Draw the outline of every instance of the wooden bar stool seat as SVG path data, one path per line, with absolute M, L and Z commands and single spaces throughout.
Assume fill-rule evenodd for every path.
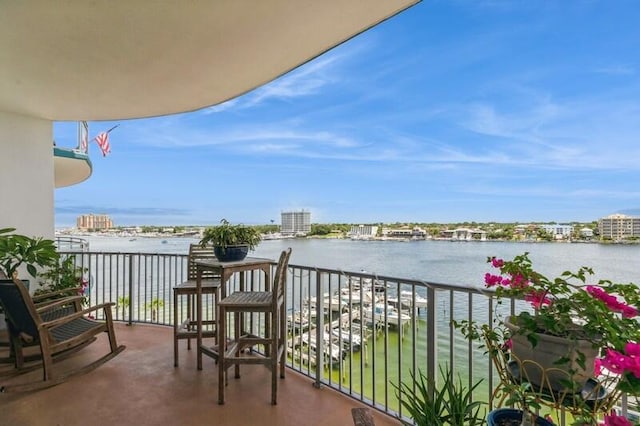
M 235 375 L 238 379 L 241 364 L 262 364 L 270 368 L 272 377 L 271 402 L 274 406 L 277 402 L 277 381 L 278 361 L 280 365 L 280 377 L 285 378 L 286 344 L 285 287 L 288 264 L 291 252 L 290 248 L 281 253 L 277 267 L 271 291 L 243 291 L 235 292 L 221 300 L 218 304 L 218 325 L 219 335 L 218 342 L 229 342 L 225 345 L 219 345 L 218 352 L 218 371 L 219 387 L 218 400 L 219 404 L 224 404 L 224 389 L 227 377 L 227 370 L 231 365 L 235 366 Z M 244 315 L 259 313 L 265 314 L 264 332 L 259 335 L 246 333 L 241 329 Z M 234 314 L 233 335 L 227 339 L 227 316 L 230 312 Z M 257 345 L 264 345 L 264 356 L 258 356 L 248 349 Z

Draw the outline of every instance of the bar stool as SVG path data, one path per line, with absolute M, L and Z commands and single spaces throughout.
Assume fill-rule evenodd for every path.
M 218 365 L 218 379 L 219 383 L 218 404 L 224 404 L 224 389 L 227 377 L 227 370 L 231 365 L 235 365 L 235 377 L 240 378 L 239 369 L 240 364 L 263 364 L 271 370 L 272 382 L 271 403 L 275 405 L 277 401 L 277 380 L 278 360 L 280 364 L 280 377 L 285 378 L 286 343 L 285 290 L 288 263 L 291 253 L 291 247 L 281 253 L 277 267 L 271 291 L 241 291 L 235 292 L 221 300 L 218 304 L 218 342 L 227 342 L 226 348 L 224 344 L 219 344 Z M 246 333 L 241 329 L 242 319 L 245 313 L 265 313 L 264 333 L 260 336 Z M 234 335 L 227 341 L 226 330 L 226 317 L 228 313 L 234 313 Z M 251 351 L 245 350 L 259 344 L 264 345 L 265 351 L 264 356 L 255 356 Z
M 179 355 L 178 341 L 182 339 L 187 339 L 187 349 L 191 350 L 191 339 L 197 339 L 197 322 L 195 316 L 196 313 L 195 308 L 197 269 L 193 262 L 195 259 L 210 258 L 215 257 L 212 246 L 202 247 L 198 244 L 191 244 L 189 249 L 188 262 L 187 280 L 173 288 L 174 317 L 174 366 L 177 367 Z M 213 295 L 214 303 L 213 319 L 203 321 L 203 337 L 209 338 L 213 338 L 217 337 L 215 310 L 219 301 L 221 284 L 219 275 L 215 275 L 213 271 L 206 271 L 203 273 L 202 288 L 202 293 Z M 179 320 L 178 307 L 181 296 L 186 296 L 186 317 L 181 323 Z

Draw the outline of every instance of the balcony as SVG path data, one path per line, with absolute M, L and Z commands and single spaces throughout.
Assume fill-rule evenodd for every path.
M 116 424 L 157 425 L 200 425 L 204 424 L 239 425 L 249 424 L 274 425 L 351 425 L 351 408 L 364 405 L 327 387 L 316 389 L 307 377 L 289 370 L 286 379 L 279 381 L 279 405 L 270 406 L 270 376 L 268 370 L 260 366 L 243 366 L 241 380 L 230 378 L 225 405 L 217 405 L 217 370 L 212 360 L 206 358 L 202 372 L 196 369 L 195 350 L 188 351 L 182 346 L 179 368 L 173 368 L 172 328 L 141 324 L 130 326 L 120 323 L 116 330 L 119 343 L 128 346 L 123 353 L 92 372 L 73 378 L 58 386 L 31 393 L 1 394 L 2 415 L 0 425 L 112 425 Z M 66 367 L 103 354 L 108 344 L 104 335 L 101 341 L 92 344 L 75 357 L 61 362 Z M 392 418 L 380 413 L 374 413 L 376 425 L 398 424 Z M 30 373 L 32 379 L 38 380 L 39 372 Z
M 499 378 L 489 358 L 476 342 L 468 342 L 451 324 L 452 319 L 489 323 L 495 309 L 513 312 L 523 307 L 516 301 L 498 306 L 489 293 L 467 287 L 289 264 L 287 283 L 288 379 L 279 382 L 278 407 L 269 405 L 269 373 L 259 366 L 244 366 L 242 380 L 230 379 L 225 406 L 217 406 L 217 378 L 214 362 L 206 356 L 203 371 L 196 370 L 195 350 L 186 351 L 186 340 L 180 341 L 180 367 L 173 368 L 173 287 L 186 279 L 188 256 L 179 254 L 66 252 L 65 256 L 74 256 L 76 264 L 86 269 L 85 277 L 89 279 L 91 304 L 113 301 L 118 303 L 113 316 L 118 321 L 117 338 L 128 347 L 125 352 L 95 371 L 50 389 L 26 395 L 0 395 L 14 424 L 43 424 L 42 412 L 59 424 L 78 424 L 88 418 L 108 424 L 125 419 L 141 424 L 161 424 L 165 423 L 198 424 L 214 418 L 223 424 L 242 424 L 259 421 L 265 424 L 351 424 L 351 407 L 366 406 L 373 408 L 377 425 L 398 424 L 397 416 L 406 417 L 396 395 L 395 383 L 411 383 L 411 373 L 420 370 L 429 377 L 439 377 L 438 365 L 447 364 L 462 377 L 467 388 L 482 380 L 474 392 L 474 400 L 489 401 Z M 247 284 L 256 289 L 263 289 L 266 284 L 261 273 L 248 273 Z M 227 295 L 238 288 L 240 279 L 235 275 L 228 283 Z M 186 317 L 185 303 L 178 301 L 178 322 Z M 213 316 L 212 302 L 205 298 L 205 316 Z M 263 325 L 257 317 L 249 325 L 260 329 Z M 568 423 L 568 416 L 560 412 L 560 424 Z M 93 344 L 91 350 L 101 350 L 100 345 Z

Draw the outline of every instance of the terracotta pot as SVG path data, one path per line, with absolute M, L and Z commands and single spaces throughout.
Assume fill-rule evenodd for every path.
M 534 349 L 525 335 L 518 334 L 517 317 L 510 317 L 505 320 L 505 325 L 512 333 L 512 347 L 511 351 L 516 360 L 521 366 L 520 371 L 524 379 L 537 386 L 538 389 L 560 392 L 565 391 L 568 387 L 561 382 L 569 380 L 578 384 L 576 392 L 580 391 L 583 386 L 593 375 L 595 359 L 598 355 L 598 349 L 593 347 L 592 343 L 586 340 L 574 340 L 541 333 L 536 333 L 539 341 Z M 580 351 L 585 357 L 585 369 L 581 368 L 577 361 Z M 569 362 L 556 363 L 563 358 L 567 358 Z M 569 370 L 576 371 L 570 375 Z

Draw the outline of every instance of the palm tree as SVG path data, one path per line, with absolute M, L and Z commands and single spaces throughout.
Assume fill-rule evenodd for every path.
M 160 299 L 156 298 L 153 299 L 153 300 L 146 305 L 146 308 L 151 310 L 152 322 L 156 322 L 157 312 L 159 309 L 164 307 L 164 301 Z

